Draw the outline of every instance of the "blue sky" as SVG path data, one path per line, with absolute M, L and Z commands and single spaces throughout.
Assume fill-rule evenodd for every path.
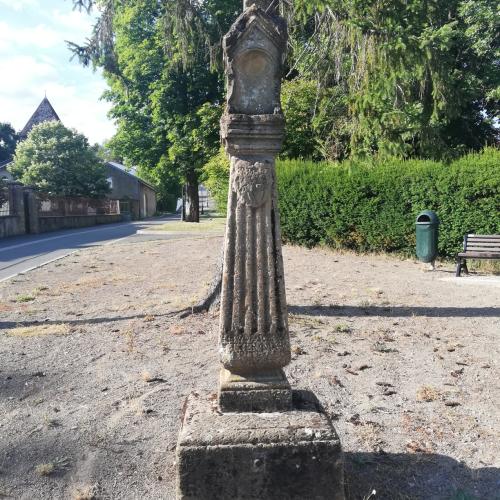
M 106 88 L 105 82 L 99 73 L 95 73 L 89 68 L 82 67 L 76 60 L 70 61 L 71 54 L 64 43 L 66 39 L 80 44 L 89 36 L 94 19 L 84 12 L 72 11 L 72 0 L 0 0 L 0 122 L 10 122 L 16 130 L 21 130 L 47 92 L 47 96 L 64 124 L 85 134 L 91 142 L 101 142 L 111 137 L 114 132 L 114 125 L 106 116 L 110 104 L 100 100 L 102 93 Z

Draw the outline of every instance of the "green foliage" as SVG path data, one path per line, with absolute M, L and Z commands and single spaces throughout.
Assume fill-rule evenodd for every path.
M 40 124 L 33 128 L 26 139 L 17 146 L 13 164 L 9 167 L 9 171 L 18 179 L 25 184 L 32 185 L 50 194 L 70 196 L 101 196 L 109 191 L 104 164 L 98 157 L 96 149 L 89 146 L 87 138 L 73 130 L 68 129 L 59 122 L 53 121 Z
M 308 158 L 316 160 L 327 159 L 338 160 L 343 159 L 348 153 L 347 147 L 349 140 L 349 125 L 347 119 L 347 102 L 346 95 L 340 86 L 324 88 L 313 81 L 298 78 L 291 81 L 284 82 L 282 89 L 282 105 L 286 120 L 286 135 L 281 157 L 286 158 Z
M 498 112 L 500 77 L 498 33 L 500 22 L 496 0 L 436 0 L 428 3 L 417 0 L 398 0 L 390 2 L 376 2 L 369 0 L 296 0 L 294 15 L 303 20 L 303 24 L 292 26 L 292 59 L 294 71 L 304 78 L 316 81 L 326 88 L 335 85 L 345 89 L 348 105 L 348 118 L 351 130 L 349 147 L 353 156 L 369 156 L 375 153 L 390 156 L 431 158 L 438 159 L 455 157 L 498 140 L 498 132 L 493 125 Z
M 203 181 L 216 203 L 217 208 L 220 213 L 226 213 L 227 209 L 229 182 L 230 163 L 225 151 L 221 148 L 218 154 L 210 159 L 205 165 L 203 169 L 204 173 Z
M 10 160 L 14 153 L 18 139 L 18 137 L 15 131 L 12 126 L 8 123 L 0 123 L 0 163 L 6 160 Z
M 468 232 L 500 234 L 500 151 L 488 147 L 481 154 L 470 154 L 450 164 L 445 164 L 427 160 L 405 160 L 392 159 L 368 162 L 318 163 L 302 161 L 283 161 L 278 163 L 278 184 L 283 236 L 285 241 L 311 247 L 318 244 L 361 251 L 383 251 L 413 254 L 415 247 L 415 217 L 423 209 L 435 209 L 441 220 L 439 246 L 440 256 L 452 257 L 459 248 L 464 234 Z
M 113 0 L 102 0 L 97 3 L 101 9 L 101 14 L 87 45 L 81 48 L 72 43 L 71 48 L 83 63 L 102 67 L 109 86 L 104 98 L 113 104 L 110 114 L 117 124 L 117 133 L 107 145 L 113 154 L 127 165 L 138 167 L 138 173 L 158 187 L 159 207 L 165 210 L 179 194 L 183 183 L 196 184 L 202 167 L 219 149 L 219 121 L 222 110 L 224 88 L 221 64 L 220 41 L 241 8 L 240 0 L 211 0 L 204 2 L 189 0 L 137 0 L 124 2 Z M 75 2 L 80 8 L 87 8 L 93 1 Z

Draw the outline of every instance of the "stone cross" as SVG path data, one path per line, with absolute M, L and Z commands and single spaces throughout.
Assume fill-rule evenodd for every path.
M 221 121 L 221 136 L 231 163 L 221 300 L 219 352 L 223 367 L 219 386 L 219 405 L 222 411 L 263 412 L 290 410 L 292 397 L 291 389 L 282 369 L 291 359 L 288 327 L 275 170 L 275 157 L 281 149 L 284 133 L 284 121 L 280 100 L 281 81 L 287 36 L 285 21 L 278 15 L 278 0 L 245 0 L 243 12 L 223 40 L 224 58 L 227 82 L 227 106 Z

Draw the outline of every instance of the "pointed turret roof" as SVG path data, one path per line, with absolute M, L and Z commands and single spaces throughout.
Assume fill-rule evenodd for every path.
M 26 138 L 28 134 L 34 126 L 47 121 L 61 121 L 47 97 L 45 96 L 41 102 L 36 110 L 26 124 L 19 134 L 20 139 L 23 140 Z

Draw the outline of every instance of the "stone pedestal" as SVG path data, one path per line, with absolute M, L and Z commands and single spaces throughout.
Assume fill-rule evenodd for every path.
M 292 392 L 291 387 L 284 373 L 281 369 L 244 376 L 235 374 L 223 368 L 221 372 L 219 388 L 219 406 L 222 411 L 229 412 L 243 411 L 248 412 L 259 412 L 286 411 L 292 409 Z
M 256 413 L 220 413 L 213 397 L 191 395 L 188 400 L 177 448 L 177 498 L 184 500 L 234 500 L 243 499 L 266 500 L 344 500 L 342 453 L 339 438 L 326 416 L 315 409 L 301 409 L 300 403 L 288 412 Z

